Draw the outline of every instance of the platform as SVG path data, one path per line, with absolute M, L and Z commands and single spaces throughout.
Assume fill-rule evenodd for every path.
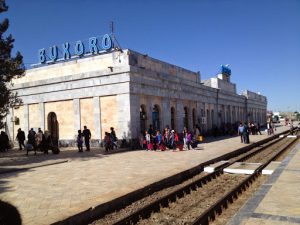
M 269 178 L 259 189 L 254 195 L 239 211 L 228 224 L 231 225 L 254 225 L 258 224 L 269 225 L 291 225 L 300 224 L 300 144 L 298 144 L 282 162 L 278 166 Z
M 281 163 L 280 161 L 273 161 L 263 169 L 262 172 L 263 175 L 271 175 L 277 168 Z
M 237 162 L 223 169 L 224 173 L 239 174 L 253 174 L 257 168 L 258 169 L 260 165 L 261 167 L 261 163 L 249 163 L 241 162 Z
M 59 155 L 40 155 L 35 156 L 31 154 L 27 157 L 24 152 L 16 150 L 0 155 L 0 171 L 5 171 L 0 176 L 0 199 L 7 201 L 17 207 L 22 216 L 23 224 L 51 224 L 78 214 L 86 210 L 90 210 L 97 206 L 134 191 L 139 190 L 148 185 L 197 166 L 202 163 L 248 145 L 240 143 L 240 137 L 226 137 L 224 138 L 212 139 L 207 143 L 201 144 L 201 150 L 152 152 L 154 151 L 133 151 L 116 154 L 105 155 L 100 149 L 94 149 L 90 152 L 78 153 L 76 149 L 63 149 Z M 250 136 L 250 142 L 253 143 L 268 137 L 266 134 Z M 277 133 L 288 129 L 288 127 L 277 128 Z M 15 168 L 15 172 L 9 172 L 13 168 Z

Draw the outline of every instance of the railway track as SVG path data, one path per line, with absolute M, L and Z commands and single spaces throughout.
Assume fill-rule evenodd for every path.
M 261 145 L 255 147 L 246 152 L 230 158 L 229 162 L 217 168 L 215 172 L 208 174 L 202 173 L 197 175 L 191 179 L 175 187 L 168 188 L 164 190 L 159 194 L 155 193 L 152 197 L 137 202 L 124 209 L 97 221 L 92 224 L 146 224 L 207 224 L 211 221 L 227 207 L 229 203 L 234 201 L 240 193 L 248 187 L 256 178 L 260 176 L 262 169 L 293 144 L 296 139 L 290 140 L 286 138 L 277 138 Z M 259 162 L 263 164 L 251 175 L 224 174 L 222 169 L 236 162 Z M 124 217 L 120 219 L 120 214 L 124 214 Z

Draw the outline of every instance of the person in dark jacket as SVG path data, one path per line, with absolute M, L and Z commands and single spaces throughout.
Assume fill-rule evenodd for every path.
M 30 131 L 29 129 L 28 136 L 28 144 L 31 144 L 35 149 L 36 144 L 35 143 L 35 132 L 31 129 Z
M 115 131 L 113 127 L 110 128 L 111 132 L 110 134 L 112 145 L 112 150 L 115 146 L 116 150 L 118 148 L 117 143 L 117 139 Z
M 244 143 L 249 144 L 250 143 L 249 136 L 249 127 L 247 122 L 244 123 L 244 128 L 243 135 Z
M 8 150 L 10 146 L 9 145 L 9 138 L 7 134 L 3 131 L 1 131 L 1 151 L 6 151 Z
M 82 134 L 84 138 L 86 149 L 86 151 L 90 151 L 90 145 L 91 133 L 89 129 L 87 129 L 87 126 L 84 126 L 84 130 L 83 130 Z
M 22 128 L 19 128 L 18 131 L 16 138 L 18 140 L 19 144 L 19 150 L 22 150 L 22 145 L 25 149 L 25 143 L 24 145 L 25 137 L 25 132 L 20 129 Z
M 1 133 L 0 135 L 0 152 L 4 152 L 5 151 L 4 142 L 4 136 L 3 138 Z

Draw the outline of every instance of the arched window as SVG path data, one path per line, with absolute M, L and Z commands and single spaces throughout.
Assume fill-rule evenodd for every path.
M 146 109 L 145 105 L 141 105 L 140 108 L 140 130 L 141 132 L 145 132 L 146 130 L 146 122 L 147 118 Z
M 160 130 L 160 112 L 159 107 L 158 105 L 154 105 L 152 113 L 152 117 L 153 127 L 154 130 Z
M 176 129 L 175 126 L 175 108 L 173 107 L 171 107 L 171 129 Z

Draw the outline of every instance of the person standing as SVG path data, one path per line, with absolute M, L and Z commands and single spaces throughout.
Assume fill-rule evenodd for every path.
M 260 129 L 261 131 L 261 127 L 259 121 L 257 124 L 257 134 L 260 133 L 258 134 L 262 135 Z
M 78 134 L 76 142 L 77 142 L 78 152 L 83 152 L 83 147 L 82 144 L 83 146 L 83 141 L 82 134 L 81 130 L 78 130 Z
M 190 145 L 192 140 L 192 136 L 190 131 L 187 131 L 186 136 L 186 144 L 189 151 L 190 149 Z
M 115 146 L 117 150 L 118 147 L 117 144 L 117 139 L 115 131 L 113 127 L 110 128 L 111 132 L 110 134 L 111 138 L 112 146 L 112 150 L 113 150 Z
M 187 133 L 187 129 L 185 126 L 182 133 L 183 135 L 183 140 L 184 148 L 186 148 L 187 144 L 186 139 Z
M 245 122 L 244 125 L 244 129 L 243 133 L 244 143 L 249 144 L 250 143 L 249 136 L 249 127 L 247 122 Z
M 9 139 L 7 134 L 3 131 L 1 131 L 0 138 L 0 149 L 2 152 L 7 151 L 9 146 L 8 147 L 9 143 Z
M 86 151 L 90 151 L 90 145 L 91 133 L 89 129 L 87 129 L 87 126 L 84 126 L 83 134 L 82 132 L 85 141 Z
M 19 128 L 18 131 L 16 138 L 18 140 L 19 144 L 19 150 L 22 150 L 22 145 L 25 149 L 24 140 L 25 142 L 25 132 L 20 129 L 22 128 Z
M 240 124 L 238 128 L 238 135 L 240 135 L 241 141 L 242 144 L 244 141 L 243 135 L 244 129 L 244 127 L 241 121 Z
M 28 144 L 31 144 L 34 149 L 35 147 L 35 133 L 32 129 L 30 130 L 29 130 L 27 138 L 28 138 Z

